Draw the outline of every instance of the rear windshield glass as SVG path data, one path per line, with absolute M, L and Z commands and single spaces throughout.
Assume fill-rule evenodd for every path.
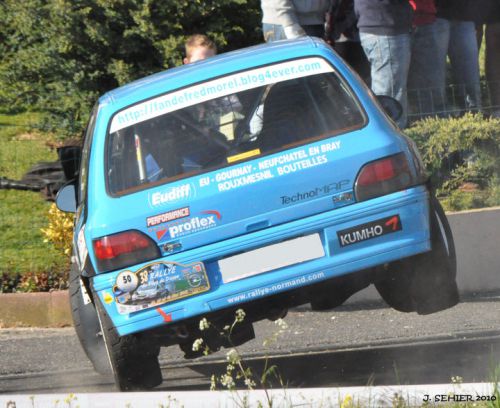
M 123 194 L 129 189 L 145 188 L 152 184 L 162 183 L 205 172 L 245 160 L 300 145 L 362 126 L 365 119 L 357 101 L 346 84 L 325 60 L 318 58 L 300 59 L 238 73 L 183 89 L 142 102 L 120 112 L 113 117 L 107 142 L 107 165 L 108 189 L 111 194 Z

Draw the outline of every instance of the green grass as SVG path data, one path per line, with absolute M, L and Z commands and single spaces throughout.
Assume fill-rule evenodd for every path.
M 46 215 L 49 205 L 39 193 L 13 190 L 0 190 L 0 275 L 6 273 L 10 275 L 18 273 L 50 271 L 64 267 L 66 261 L 49 243 L 44 243 L 40 228 L 46 227 L 47 223 Z M 52 161 L 57 159 L 56 153 L 45 144 L 51 137 L 38 131 L 35 126 L 40 116 L 28 113 L 16 115 L 0 115 L 0 176 L 12 179 L 20 179 L 30 166 L 40 161 Z

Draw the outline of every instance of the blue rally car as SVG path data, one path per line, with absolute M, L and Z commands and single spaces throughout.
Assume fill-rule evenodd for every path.
M 144 78 L 102 95 L 92 112 L 82 147 L 78 180 L 60 190 L 57 202 L 61 209 L 75 212 L 74 251 L 70 292 L 76 330 L 87 354 L 98 372 L 113 372 L 118 387 L 123 390 L 155 387 L 163 381 L 158 361 L 159 347 L 179 345 L 188 359 L 200 355 L 192 349 L 193 340 L 201 337 L 215 350 L 226 344 L 198 327 L 201 316 L 223 326 L 233 320 L 235 310 L 242 307 L 248 316 L 233 332 L 232 343 L 237 345 L 254 338 L 253 321 L 282 318 L 290 307 L 310 302 L 313 311 L 339 307 L 349 296 L 373 283 L 387 304 L 399 311 L 428 314 L 453 306 L 458 302 L 454 245 L 447 219 L 433 194 L 415 146 L 391 121 L 401 107 L 391 98 L 374 96 L 328 45 L 318 39 L 305 39 L 278 42 L 236 51 Z

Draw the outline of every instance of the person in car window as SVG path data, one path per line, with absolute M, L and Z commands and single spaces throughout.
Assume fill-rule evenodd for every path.
M 230 121 L 234 120 L 234 114 L 242 110 L 242 105 L 236 95 L 229 95 L 218 99 L 195 105 L 193 114 L 201 126 L 219 130 L 223 121 Z M 214 42 L 208 36 L 201 34 L 196 34 L 189 36 L 185 43 L 185 48 L 186 56 L 183 60 L 184 64 L 188 64 L 193 63 L 210 58 L 217 54 L 217 48 Z
M 206 59 L 215 56 L 217 53 L 217 48 L 214 42 L 209 38 L 205 35 L 199 34 L 196 34 L 189 36 L 185 43 L 185 53 L 186 55 L 182 62 L 185 64 L 194 63 L 194 62 Z

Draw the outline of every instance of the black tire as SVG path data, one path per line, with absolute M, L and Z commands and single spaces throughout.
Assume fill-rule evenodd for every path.
M 416 263 L 416 271 L 413 289 L 416 302 L 416 310 L 418 314 L 428 314 L 438 312 L 454 306 L 459 302 L 459 297 L 458 288 L 456 282 L 456 276 L 457 268 L 455 247 L 450 225 L 443 209 L 436 197 L 431 195 L 430 205 L 431 211 L 431 230 L 432 248 L 431 252 L 422 255 L 421 261 Z
M 110 318 L 106 312 L 97 295 L 95 295 L 98 316 L 106 347 L 108 360 L 111 366 L 116 385 L 120 391 L 133 391 L 149 389 L 161 384 L 163 380 L 159 364 L 158 357 L 160 349 L 159 345 L 149 341 L 139 335 L 132 334 L 132 335 L 119 336 Z
M 343 283 L 332 284 L 324 283 L 322 292 L 314 294 L 314 298 L 310 300 L 311 309 L 314 311 L 323 311 L 332 309 L 340 306 L 350 297 L 359 290 L 369 285 L 368 284 L 364 285 L 360 288 L 354 287 L 353 285 L 341 284 Z
M 321 290 L 313 292 L 310 303 L 312 310 L 317 311 L 329 310 L 340 306 L 353 295 L 365 288 L 372 282 L 371 270 L 363 270 L 349 275 L 338 277 L 331 281 L 327 282 L 323 282 L 320 286 Z
M 69 276 L 70 278 L 69 282 L 70 304 L 75 330 L 83 349 L 97 372 L 104 375 L 110 375 L 112 373 L 107 354 L 95 307 L 93 303 L 85 302 L 81 286 L 82 284 L 80 274 L 76 265 L 72 263 Z
M 337 307 L 341 306 L 353 293 L 337 293 L 333 291 L 327 295 L 320 296 L 310 301 L 311 309 L 314 311 L 321 311 L 330 310 Z
M 456 283 L 456 256 L 454 243 L 450 227 L 444 211 L 435 196 L 431 194 L 430 205 L 430 228 L 432 248 L 429 252 L 399 261 L 390 264 L 383 279 L 375 281 L 375 285 L 380 295 L 389 306 L 401 312 L 411 312 L 415 311 L 419 314 L 431 314 L 449 308 L 457 304 L 459 300 L 458 289 Z

